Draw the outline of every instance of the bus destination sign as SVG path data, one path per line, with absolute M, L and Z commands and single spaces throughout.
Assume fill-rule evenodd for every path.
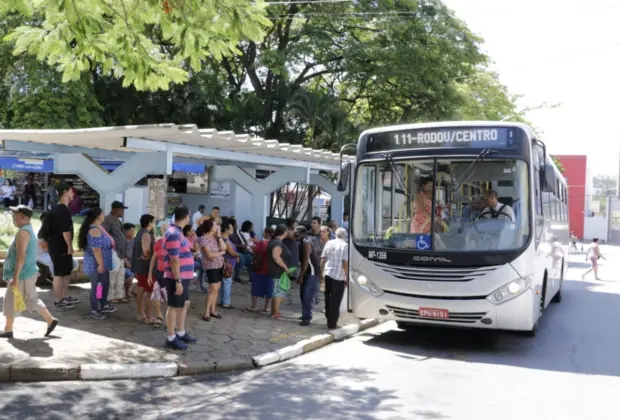
M 515 149 L 517 145 L 517 130 L 513 127 L 443 127 L 439 128 L 427 128 L 373 133 L 366 136 L 366 153 L 411 149 L 438 148 L 469 148 L 484 149 L 488 148 L 499 149 Z

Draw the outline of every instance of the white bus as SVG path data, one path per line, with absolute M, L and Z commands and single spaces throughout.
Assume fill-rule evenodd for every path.
M 567 263 L 569 238 L 567 184 L 541 143 L 526 124 L 507 122 L 445 122 L 394 126 L 371 129 L 362 133 L 356 146 L 356 161 L 342 166 L 339 190 L 351 189 L 349 265 L 350 269 L 349 308 L 356 317 L 394 320 L 403 328 L 416 324 L 521 331 L 528 335 L 535 335 L 540 317 L 550 302 L 561 302 L 562 284 Z

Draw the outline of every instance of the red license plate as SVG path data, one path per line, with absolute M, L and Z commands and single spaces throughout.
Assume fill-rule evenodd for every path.
M 449 319 L 449 311 L 446 309 L 429 308 L 419 307 L 419 315 L 421 318 L 442 319 Z

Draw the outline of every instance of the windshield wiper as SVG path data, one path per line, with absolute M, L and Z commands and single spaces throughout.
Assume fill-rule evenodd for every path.
M 405 195 L 409 198 L 413 197 L 412 196 L 409 192 L 401 175 L 396 168 L 393 159 L 392 154 L 387 153 L 389 154 L 383 154 L 382 156 L 386 161 L 390 167 L 391 172 L 396 175 Z
M 473 167 L 474 169 L 475 164 L 482 160 L 489 155 L 498 151 L 491 149 L 485 149 L 480 152 L 476 158 L 466 169 L 461 176 L 459 180 L 454 182 L 452 187 L 449 192 L 452 193 L 458 189 L 462 184 L 464 182 L 468 181 L 474 172 Z

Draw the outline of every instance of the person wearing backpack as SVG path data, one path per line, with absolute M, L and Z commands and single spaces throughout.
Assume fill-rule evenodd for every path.
M 515 222 L 516 220 L 514 211 L 511 206 L 506 204 L 502 204 L 498 199 L 498 195 L 496 191 L 491 189 L 486 191 L 484 196 L 484 200 L 487 206 L 481 212 L 479 218 L 484 219 L 496 219 Z

